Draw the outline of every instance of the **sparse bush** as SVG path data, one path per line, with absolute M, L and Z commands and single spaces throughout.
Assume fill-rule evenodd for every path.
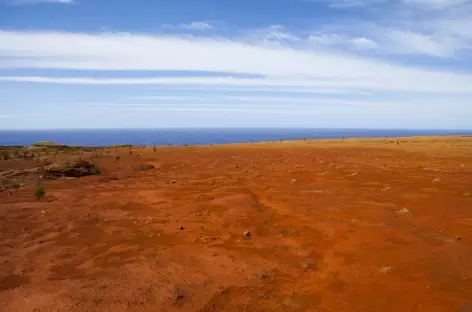
M 121 156 L 120 158 L 120 155 L 116 155 L 115 160 L 116 162 L 120 160 Z
M 8 151 L 4 150 L 1 152 L 1 156 L 3 160 L 9 160 L 10 158 L 10 153 L 9 155 Z
M 39 185 L 37 185 L 36 189 L 34 194 L 37 199 L 38 200 L 39 200 L 43 197 L 44 197 L 46 192 L 44 188 L 40 183 Z
M 16 183 L 12 185 L 12 188 L 16 190 L 18 190 L 20 188 L 20 184 Z
M 94 164 L 91 170 L 92 170 L 92 174 L 95 175 L 100 175 L 101 173 L 101 171 L 99 167 L 95 164 Z
M 130 148 L 129 153 L 131 156 L 132 154 L 132 150 Z

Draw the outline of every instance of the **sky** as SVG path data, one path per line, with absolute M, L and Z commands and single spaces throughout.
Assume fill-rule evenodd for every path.
M 425 129 L 472 129 L 472 0 L 133 0 L 0 0 L 0 129 L 219 127 L 364 128 Z

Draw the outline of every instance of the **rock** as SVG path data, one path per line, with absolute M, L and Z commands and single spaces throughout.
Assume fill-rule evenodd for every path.
M 249 231 L 245 231 L 244 234 L 244 236 L 248 237 L 252 236 L 252 233 Z
M 184 226 L 180 226 L 180 230 L 184 230 L 186 228 Z
M 462 237 L 458 236 L 456 236 L 456 240 L 462 240 Z
M 407 215 L 411 215 L 411 213 L 407 208 L 403 208 L 403 209 L 397 211 L 396 213 L 400 215 L 407 216 Z
M 197 216 L 201 216 L 201 213 L 197 213 Z
M 84 216 L 89 217 L 91 215 L 88 213 Z
M 294 184 L 298 183 L 297 182 L 297 180 L 296 179 L 292 179 L 291 183 Z

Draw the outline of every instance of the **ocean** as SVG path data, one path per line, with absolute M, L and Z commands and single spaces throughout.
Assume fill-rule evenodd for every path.
M 146 145 L 195 145 L 218 144 L 265 141 L 288 140 L 311 138 L 387 137 L 425 135 L 472 135 L 472 130 L 438 130 L 374 129 L 304 129 L 262 128 L 171 128 L 167 129 L 94 129 L 72 130 L 0 130 L 0 146 L 13 145 L 28 145 L 38 141 L 51 141 L 62 144 L 81 146 L 103 146 L 119 144 Z

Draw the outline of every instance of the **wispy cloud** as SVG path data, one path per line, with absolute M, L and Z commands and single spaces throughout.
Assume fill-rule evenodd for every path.
M 185 30 L 204 31 L 209 30 L 214 28 L 214 26 L 208 22 L 204 21 L 194 21 L 196 22 L 178 24 L 172 25 L 174 24 L 167 24 L 161 25 L 164 27 L 162 28 L 180 30 Z
M 282 26 L 280 25 L 271 25 L 267 27 L 254 30 L 251 31 L 249 37 L 248 35 L 245 39 L 256 42 L 274 43 L 279 44 L 283 44 L 289 42 L 297 42 L 303 39 L 291 33 Z
M 403 0 L 403 3 L 407 5 L 413 5 L 419 7 L 423 9 L 441 9 L 455 7 L 470 3 L 470 1 L 468 0 Z
M 344 35 L 340 35 L 335 33 L 319 33 L 321 34 L 316 34 L 309 36 L 308 40 L 315 44 L 326 45 L 348 45 L 363 49 L 374 49 L 379 47 L 379 44 L 374 40 L 363 37 L 349 37 Z
M 94 34 L 50 32 L 19 32 L 1 31 L 0 36 L 0 57 L 0 68 L 47 68 L 105 70 L 142 70 L 203 71 L 254 74 L 265 76 L 265 78 L 203 77 L 112 78 L 56 78 L 44 76 L 40 77 L 0 77 L 4 81 L 20 81 L 73 84 L 165 84 L 262 86 L 270 86 L 361 89 L 365 91 L 378 90 L 392 90 L 408 92 L 471 92 L 472 75 L 411 67 L 368 58 L 363 58 L 344 53 L 335 53 L 321 49 L 296 49 L 284 46 L 267 46 L 233 40 L 213 38 L 168 36 L 152 36 L 114 33 Z

